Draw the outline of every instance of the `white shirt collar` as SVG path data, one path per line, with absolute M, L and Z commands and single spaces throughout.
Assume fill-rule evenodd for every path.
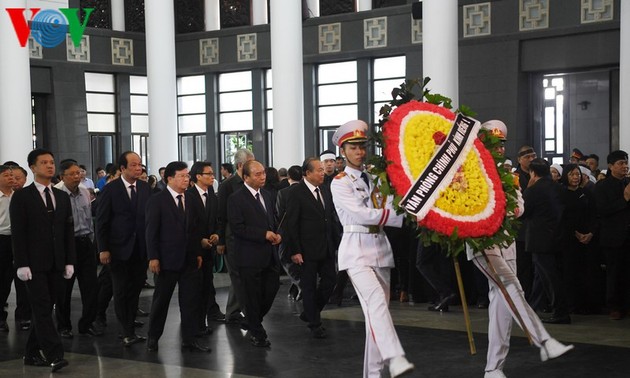
M 306 179 L 305 177 L 303 180 L 304 182 L 311 192 L 314 192 L 317 187 L 313 185 L 307 180 Z M 320 191 L 321 193 L 321 190 Z
M 255 197 L 257 193 L 260 193 L 260 189 L 258 190 L 256 190 L 250 186 L 246 183 L 244 183 L 245 187 L 249 190 L 252 195 L 253 196 Z
M 47 186 L 44 185 L 36 181 L 34 181 L 35 186 L 40 193 L 43 194 L 46 187 L 48 187 L 50 192 L 52 193 L 52 184 L 50 184 Z

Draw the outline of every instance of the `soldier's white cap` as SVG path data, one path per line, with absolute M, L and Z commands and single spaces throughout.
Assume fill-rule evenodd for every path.
M 368 140 L 366 132 L 367 134 L 368 125 L 364 121 L 360 120 L 352 120 L 341 125 L 335 132 L 332 138 L 333 143 L 340 147 L 345 143 L 364 143 Z
M 481 126 L 485 129 L 490 130 L 491 134 L 497 137 L 501 140 L 507 140 L 507 128 L 504 122 L 497 120 L 489 120 L 491 121 L 484 122 Z

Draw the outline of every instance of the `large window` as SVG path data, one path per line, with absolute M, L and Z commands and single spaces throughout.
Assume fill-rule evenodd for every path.
M 373 60 L 373 107 L 374 111 L 373 118 L 377 123 L 380 117 L 380 108 L 385 104 L 392 100 L 391 92 L 393 88 L 398 87 L 405 80 L 406 72 L 405 64 L 406 62 L 404 55 L 398 57 L 378 58 Z
M 543 158 L 553 163 L 563 164 L 564 160 L 563 158 L 564 150 L 564 119 L 565 81 L 563 77 L 559 76 L 548 76 L 543 79 L 544 101 L 543 134 L 542 132 L 543 144 Z
M 92 167 L 104 166 L 108 163 L 114 162 L 116 147 L 117 118 L 116 97 L 115 77 L 111 74 L 93 73 L 85 72 L 85 81 L 88 129 L 91 141 Z
M 132 141 L 133 151 L 137 153 L 141 158 L 143 164 L 147 165 L 149 160 L 148 145 L 149 124 L 148 109 L 148 95 L 147 78 L 143 76 L 130 76 L 130 104 Z
M 178 77 L 177 82 L 178 118 L 179 144 L 180 159 L 190 165 L 196 161 L 203 161 L 207 160 L 206 136 L 206 111 L 205 78 L 203 75 L 194 76 Z
M 317 75 L 317 119 L 320 151 L 327 150 L 336 151 L 336 147 L 332 141 L 332 136 L 338 126 L 350 120 L 357 119 L 358 115 L 358 107 L 357 103 L 358 99 L 357 80 L 357 65 L 356 61 L 338 63 L 322 64 L 318 66 Z
M 251 71 L 241 71 L 243 72 L 225 73 L 219 75 L 219 129 L 221 144 L 222 155 L 221 156 L 222 162 L 233 162 L 233 155 L 238 149 L 245 148 L 252 150 L 253 146 L 252 140 L 253 120 L 252 95 L 252 76 Z

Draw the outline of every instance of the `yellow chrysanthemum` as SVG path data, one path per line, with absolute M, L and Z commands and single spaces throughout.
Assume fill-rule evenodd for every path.
M 481 164 L 475 151 L 470 151 L 461 169 L 462 176 L 466 183 L 455 181 L 445 189 L 435 203 L 436 207 L 455 215 L 474 215 L 483 211 L 487 206 L 489 199 L 489 188 L 487 183 L 481 170 Z
M 432 136 L 435 132 L 440 131 L 447 135 L 452 126 L 451 122 L 438 114 L 430 113 L 417 113 L 410 118 L 406 124 L 403 137 L 404 143 L 404 154 L 409 166 L 409 170 L 413 178 L 418 177 L 428 163 L 434 152 L 435 147 L 435 143 Z

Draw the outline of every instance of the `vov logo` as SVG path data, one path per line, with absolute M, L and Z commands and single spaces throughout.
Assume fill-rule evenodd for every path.
M 27 8 L 6 8 L 11 20 L 19 42 L 22 47 L 26 46 L 29 34 L 33 36 L 34 40 L 46 48 L 51 48 L 56 46 L 63 42 L 69 29 L 71 38 L 75 47 L 79 46 L 89 18 L 94 8 L 84 8 L 85 14 L 83 23 L 81 23 L 78 16 L 79 12 L 79 8 L 61 8 L 57 10 L 51 9 L 40 10 L 40 8 L 30 8 L 31 15 L 30 26 L 26 19 L 24 13 Z

